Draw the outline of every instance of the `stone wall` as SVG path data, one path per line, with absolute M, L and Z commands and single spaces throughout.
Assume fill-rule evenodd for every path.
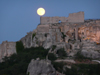
M 80 12 L 76 13 L 70 13 L 68 19 L 67 17 L 68 22 L 72 22 L 76 23 L 77 22 L 84 22 L 84 12 Z
M 73 13 L 69 14 L 69 17 L 56 17 L 58 16 L 54 17 L 40 17 L 40 24 L 49 24 L 54 23 L 67 22 L 75 22 L 73 23 L 78 22 L 84 22 L 84 12 L 79 12 L 77 13 Z
M 40 17 L 40 23 L 42 24 L 55 23 L 59 23 L 59 21 L 64 22 L 66 22 L 66 19 L 68 18 L 64 17 Z
M 97 22 L 95 23 L 99 23 L 100 25 L 100 19 L 95 21 Z
M 6 55 L 8 57 L 9 56 L 15 53 L 16 53 L 16 42 L 10 42 L 4 41 L 4 43 L 3 41 L 1 45 L 0 43 L 0 62 L 2 61 L 2 57 L 3 59 Z
M 49 32 L 49 25 L 38 25 L 37 28 L 37 32 L 47 32 L 45 33 Z

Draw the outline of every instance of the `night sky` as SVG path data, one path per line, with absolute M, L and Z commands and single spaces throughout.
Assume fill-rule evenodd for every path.
M 80 11 L 84 11 L 85 15 L 85 19 L 100 19 L 100 0 L 0 0 L 0 44 L 4 41 L 14 41 L 14 42 L 19 40 L 27 34 L 27 32 L 33 31 L 37 26 L 40 22 L 40 16 L 37 15 L 37 10 L 39 7 L 43 7 L 44 8 L 46 12 L 44 16 L 52 17 L 55 16 L 59 16 L 59 17 L 63 16 L 68 17 L 69 13 L 79 12 Z

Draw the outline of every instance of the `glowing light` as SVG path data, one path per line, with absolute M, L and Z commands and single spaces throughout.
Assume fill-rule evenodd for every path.
M 43 16 L 45 13 L 45 9 L 43 8 L 39 8 L 37 9 L 37 13 L 39 16 Z
M 90 39 L 89 37 L 88 40 Z

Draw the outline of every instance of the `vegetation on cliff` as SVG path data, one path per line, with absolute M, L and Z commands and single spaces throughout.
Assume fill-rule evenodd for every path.
M 65 48 L 61 48 L 57 50 L 57 53 L 60 58 L 66 57 L 67 55 L 67 54 L 64 49 Z
M 27 68 L 29 63 L 31 60 L 32 59 L 40 58 L 41 59 L 46 59 L 46 56 L 48 52 L 48 50 L 47 50 L 42 47 L 38 47 L 34 48 L 30 48 L 22 49 L 23 50 L 19 49 L 21 50 L 16 54 L 11 55 L 10 57 L 6 57 L 2 60 L 4 60 L 4 62 L 0 63 L 0 75 L 26 75 Z
M 48 59 L 52 61 L 56 60 L 58 58 L 53 54 L 55 53 L 48 53 Z
M 24 48 L 23 43 L 21 41 L 17 41 L 16 44 L 16 51 L 17 53 L 21 52 Z
M 46 59 L 47 54 L 48 55 L 48 59 L 52 60 L 52 63 L 55 69 L 60 72 L 65 74 L 66 75 L 100 75 L 100 70 L 99 72 L 100 68 L 100 64 L 75 64 L 60 62 L 55 62 L 53 61 L 57 59 L 57 57 L 52 53 L 48 53 L 48 48 L 47 50 L 42 47 L 38 47 L 34 48 L 33 47 L 31 48 L 25 48 L 27 49 L 19 48 L 19 49 L 17 54 L 14 54 L 9 57 L 6 57 L 2 60 L 5 62 L 0 63 L 0 75 L 26 75 L 26 72 L 29 64 L 32 58 L 33 59 L 39 58 L 42 59 Z M 57 52 L 60 57 L 65 56 L 65 54 L 63 50 L 64 49 L 59 49 L 61 50 L 57 50 L 60 52 Z M 67 65 L 71 66 L 71 68 L 65 67 L 65 69 L 62 68 Z M 81 59 L 84 57 L 82 57 L 78 54 L 77 53 L 77 57 L 80 57 Z M 22 45 L 20 41 L 21 47 Z
M 36 33 L 33 33 L 32 35 L 32 39 L 35 37 Z
M 63 73 L 66 75 L 100 75 L 100 64 L 73 64 L 69 63 L 68 65 L 68 63 L 60 62 L 52 62 L 52 63 L 54 67 L 58 72 Z M 70 67 L 72 68 L 65 67 L 64 69 L 64 65 L 72 66 Z
M 93 58 L 89 58 L 82 55 L 80 51 L 76 53 L 75 58 L 76 59 L 81 61 L 85 59 L 93 60 L 91 59 Z
M 62 38 L 65 39 L 66 35 L 62 32 Z

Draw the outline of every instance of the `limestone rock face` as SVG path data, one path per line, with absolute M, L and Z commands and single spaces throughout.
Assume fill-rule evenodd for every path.
M 54 23 L 48 24 L 50 23 L 44 24 L 39 24 L 35 30 L 36 31 L 29 32 L 26 36 L 21 39 L 21 41 L 22 41 L 25 48 L 36 47 L 42 46 L 43 47 L 46 49 L 50 49 L 51 52 L 52 50 L 53 45 L 56 45 L 57 48 L 55 49 L 53 53 L 55 52 L 56 54 L 57 49 L 62 48 L 64 48 L 68 55 L 73 57 L 80 49 L 82 53 L 82 54 L 87 57 L 94 58 L 99 58 L 100 49 L 99 45 L 97 48 L 97 45 L 92 43 L 90 43 L 92 42 L 98 43 L 100 44 L 100 24 L 100 20 L 85 20 L 85 22 L 78 23 L 64 22 L 58 23 Z M 83 42 L 86 40 L 90 40 L 91 42 L 89 43 L 90 42 Z M 33 33 L 37 33 L 36 34 L 33 38 Z M 84 41 L 82 41 L 83 39 Z
M 91 25 L 93 24 L 88 25 L 90 26 L 84 26 L 80 27 L 78 33 L 80 38 L 85 40 L 88 39 L 92 41 L 100 43 L 100 25 L 96 24 Z
M 43 44 L 43 47 L 46 49 L 50 48 L 53 44 L 53 38 L 49 33 L 46 39 Z
M 92 50 L 90 51 L 86 50 L 82 50 L 81 54 L 82 52 L 82 56 L 83 54 L 86 58 L 87 57 L 95 59 L 99 59 L 100 57 L 100 53 L 99 53 L 96 51 Z
M 43 44 L 46 40 L 46 36 L 44 36 L 48 34 L 44 33 L 38 33 L 40 32 L 36 33 L 36 35 L 33 40 L 33 44 L 37 46 L 43 46 Z M 34 47 L 35 47 L 35 46 L 34 45 Z
M 25 48 L 30 48 L 32 45 L 32 32 L 31 32 L 27 33 L 27 35 L 25 37 L 21 38 L 20 42 L 21 40 Z
M 91 19 L 87 20 L 84 20 L 84 12 L 77 12 L 79 13 L 75 13 L 69 14 L 69 17 L 40 17 L 40 23 L 35 30 L 31 31 L 32 32 L 27 33 L 27 35 L 19 40 L 20 41 L 23 43 L 25 49 L 26 48 L 37 47 L 41 46 L 45 48 L 46 49 L 50 49 L 49 53 L 52 49 L 52 48 L 54 44 L 57 48 L 52 52 L 55 53 L 56 53 L 57 50 L 61 48 L 64 48 L 68 55 L 73 57 L 77 52 L 77 51 L 81 50 L 81 52 L 84 56 L 92 58 L 100 58 L 100 25 L 100 19 L 96 20 Z M 0 59 L 4 57 L 4 56 L 8 56 L 14 53 L 16 53 L 15 43 L 13 42 L 3 42 L 0 46 Z M 97 45 L 93 43 L 90 43 L 93 42 L 94 42 L 99 44 L 99 45 Z M 86 40 L 90 40 L 91 42 L 85 42 Z M 82 41 L 83 40 L 85 41 Z
M 43 60 L 36 60 L 32 59 L 28 66 L 27 73 L 29 73 L 29 75 L 56 75 L 56 71 L 53 67 L 50 61 L 48 60 L 49 61 Z
M 88 39 L 87 41 L 83 41 L 83 45 L 81 53 L 83 56 L 95 59 L 98 58 L 100 58 L 100 52 L 97 50 L 98 46 L 97 48 L 96 43 L 92 42 L 91 43 Z
M 8 57 L 9 56 L 15 53 L 16 53 L 16 42 L 9 42 L 5 41 L 1 44 L 0 45 L 0 61 L 2 61 L 2 57 L 3 59 L 6 55 Z
M 45 28 L 42 26 L 41 24 L 41 27 L 40 26 L 38 27 L 37 28 L 37 32 L 35 36 L 32 41 L 32 46 L 35 47 L 42 46 L 46 49 L 51 48 L 51 46 L 55 44 L 57 42 L 61 42 L 62 38 L 61 35 L 62 37 L 62 32 L 61 34 L 60 29 L 58 29 L 56 25 L 56 27 L 54 26 L 50 26 L 52 27 L 48 29 L 48 31 L 45 29 L 44 30 L 40 28 Z M 49 27 L 49 26 L 48 25 L 48 27 Z M 54 27 L 54 28 L 53 29 L 53 27 Z M 41 31 L 40 32 L 40 30 L 41 30 Z

